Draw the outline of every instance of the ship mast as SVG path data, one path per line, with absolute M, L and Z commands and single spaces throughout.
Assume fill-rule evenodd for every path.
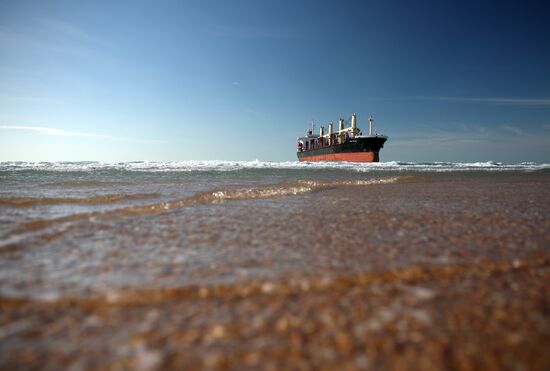
M 368 120 L 369 124 L 369 136 L 372 136 L 372 125 L 374 121 L 374 119 L 372 115 L 370 115 Z

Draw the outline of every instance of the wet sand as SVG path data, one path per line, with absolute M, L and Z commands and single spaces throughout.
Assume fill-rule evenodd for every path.
M 126 216 L 108 223 L 102 219 L 80 219 L 49 229 L 47 233 L 22 239 L 1 251 L 3 296 L 0 300 L 0 368 L 5 369 L 127 369 L 230 369 L 259 368 L 263 369 L 514 370 L 545 370 L 550 366 L 550 178 L 545 172 L 516 174 L 435 174 L 403 178 L 395 183 L 322 187 L 306 194 L 219 201 L 207 204 L 197 204 L 147 215 Z

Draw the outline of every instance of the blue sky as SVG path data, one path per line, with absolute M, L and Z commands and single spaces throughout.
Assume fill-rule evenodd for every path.
M 378 131 L 391 137 L 381 153 L 381 161 L 457 161 L 550 162 L 550 11 L 543 1 L 268 1 L 23 1 L 0 1 L 0 161 L 75 161 L 79 160 L 122 161 L 142 160 L 167 161 L 223 159 L 230 160 L 294 160 L 296 136 L 303 134 L 311 118 L 319 125 L 358 113 L 359 127 L 366 127 L 366 117 L 374 114 Z

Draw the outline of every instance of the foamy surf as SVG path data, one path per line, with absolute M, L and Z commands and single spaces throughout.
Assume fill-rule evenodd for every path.
M 392 178 L 379 179 L 357 180 L 318 181 L 299 181 L 295 184 L 281 185 L 239 189 L 230 191 L 217 191 L 210 193 L 214 201 L 221 200 L 239 200 L 277 197 L 302 194 L 318 190 L 341 186 L 352 186 L 395 183 L 400 177 L 390 177 Z
M 373 163 L 318 162 L 306 162 L 290 161 L 282 162 L 260 161 L 214 161 L 156 162 L 152 161 L 126 162 L 0 162 L 0 171 L 22 171 L 26 170 L 37 171 L 78 172 L 92 172 L 102 170 L 110 170 L 140 172 L 160 172 L 229 171 L 263 169 L 288 169 L 292 170 L 323 169 L 348 170 L 361 172 L 382 171 L 428 171 L 441 172 L 464 171 L 528 171 L 550 169 L 550 163 L 541 163 L 527 162 L 512 164 L 491 161 L 466 163 L 460 162 L 435 162 L 425 163 L 394 161 Z

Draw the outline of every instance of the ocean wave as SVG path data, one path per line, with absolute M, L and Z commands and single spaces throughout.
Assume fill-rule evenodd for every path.
M 407 181 L 412 177 L 391 177 L 378 179 L 354 180 L 316 181 L 304 181 L 290 182 L 254 187 L 245 187 L 202 192 L 190 197 L 152 204 L 128 206 L 104 211 L 97 211 L 75 214 L 53 219 L 43 219 L 31 221 L 21 225 L 11 232 L 15 233 L 24 233 L 44 229 L 58 223 L 71 222 L 86 219 L 92 220 L 97 219 L 156 215 L 177 209 L 203 204 L 213 204 L 228 201 L 264 199 L 298 195 L 341 186 L 358 186 L 395 183 L 399 181 Z
M 146 199 L 158 196 L 160 194 L 154 193 L 141 193 L 139 194 L 115 194 L 85 197 L 61 197 L 57 198 L 53 197 L 4 197 L 0 198 L 0 206 L 4 206 L 21 208 L 48 205 L 72 204 L 87 205 L 96 205 L 116 203 L 122 201 Z
M 342 186 L 369 185 L 376 184 L 386 184 L 398 182 L 399 177 L 391 177 L 391 178 L 360 180 L 315 181 L 299 181 L 294 184 L 282 184 L 278 185 L 239 189 L 224 191 L 218 191 L 202 194 L 201 197 L 211 201 L 226 200 L 233 200 L 256 199 L 277 197 L 291 195 L 296 195 L 310 192 L 318 190 Z
M 222 161 L 213 160 L 207 161 L 157 162 L 150 161 L 128 162 L 0 162 L 0 171 L 19 171 L 24 170 L 70 172 L 89 172 L 107 170 L 112 170 L 142 172 L 182 172 L 205 171 L 232 171 L 254 169 L 287 169 L 291 170 L 324 169 L 347 170 L 360 172 L 379 171 L 466 171 L 470 170 L 479 171 L 504 171 L 539 170 L 550 169 L 550 163 L 543 163 L 525 162 L 514 164 L 508 164 L 494 161 L 465 163 L 459 162 L 436 162 L 424 163 L 395 161 L 372 163 L 324 162 L 300 162 L 296 161 L 276 162 L 255 160 L 251 161 Z
M 72 188 L 82 188 L 95 187 L 116 186 L 120 186 L 132 184 L 129 182 L 117 180 L 108 181 L 104 180 L 87 180 L 77 179 L 75 180 L 61 180 L 48 183 L 45 183 L 46 186 L 58 187 L 63 188 L 67 187 Z

